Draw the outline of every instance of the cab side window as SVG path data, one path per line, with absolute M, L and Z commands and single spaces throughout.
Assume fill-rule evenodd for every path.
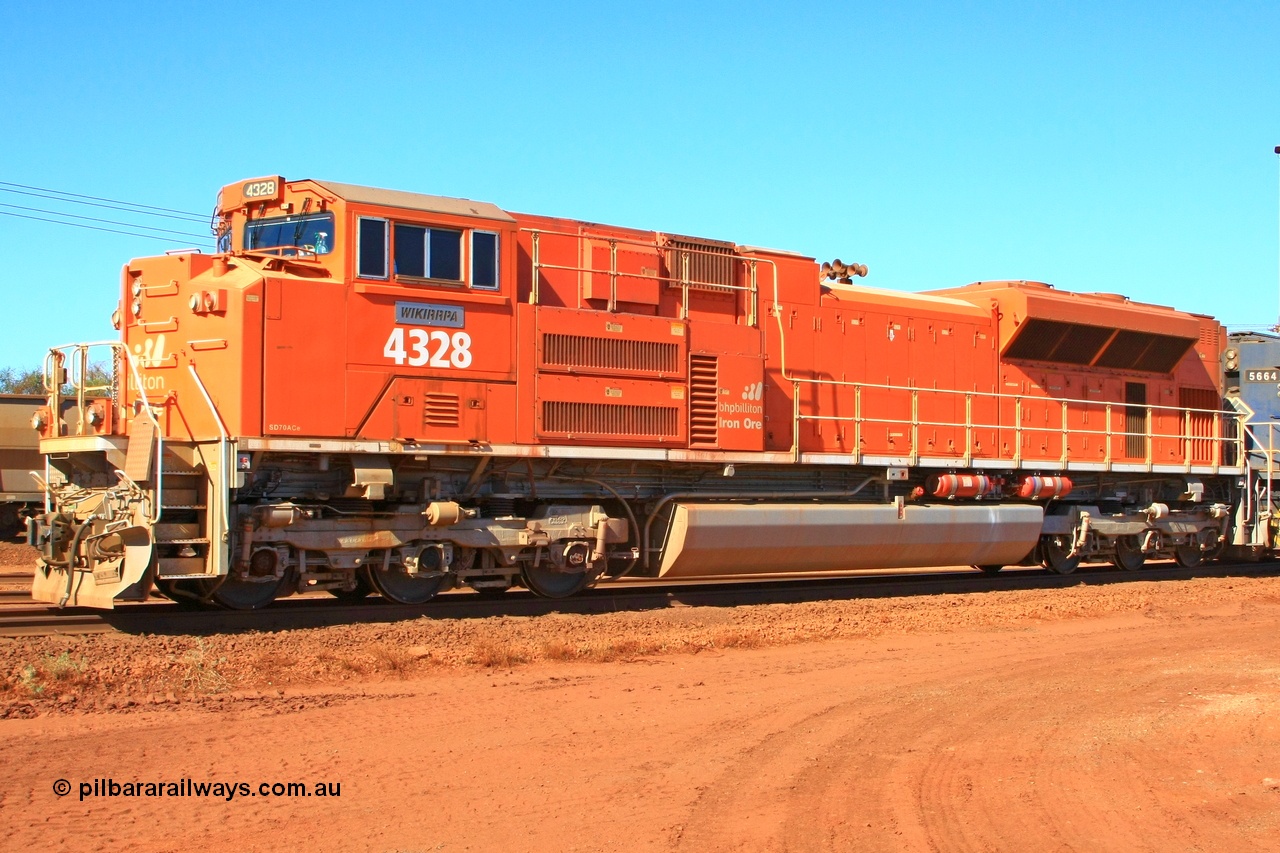
M 433 284 L 466 286 L 476 290 L 496 291 L 500 289 L 500 255 L 499 234 L 495 232 L 425 225 L 406 222 L 393 222 L 390 227 L 392 261 L 390 274 L 407 284 L 424 285 Z M 360 276 L 386 277 L 386 257 L 375 255 L 375 246 L 384 248 L 388 224 L 383 220 L 361 219 Z M 364 246 L 366 222 L 369 231 L 367 259 Z
M 426 278 L 426 231 L 425 227 L 397 223 L 394 228 L 395 244 L 395 275 Z
M 497 290 L 499 286 L 498 270 L 499 256 L 499 245 L 498 234 L 490 232 L 475 231 L 471 232 L 471 285 L 474 289 Z
M 387 259 L 387 221 L 382 219 L 362 217 L 358 219 L 357 238 L 357 273 L 359 277 L 384 279 L 388 278 Z
M 462 282 L 462 232 L 454 229 L 432 228 L 396 222 L 394 227 L 395 245 L 395 274 L 400 277 L 425 278 L 454 282 Z
M 433 228 L 429 230 L 428 255 L 428 278 L 452 281 L 462 281 L 462 232 L 450 229 Z

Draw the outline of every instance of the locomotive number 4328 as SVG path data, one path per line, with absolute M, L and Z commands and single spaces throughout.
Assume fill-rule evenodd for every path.
M 242 191 L 243 196 L 247 199 L 265 197 L 275 197 L 277 190 L 277 182 L 274 180 L 260 180 L 244 184 Z
M 472 364 L 471 339 L 468 333 L 461 331 L 453 333 L 394 327 L 384 347 L 383 355 L 398 365 L 425 366 L 440 368 L 467 368 Z M 408 345 L 406 349 L 406 336 Z

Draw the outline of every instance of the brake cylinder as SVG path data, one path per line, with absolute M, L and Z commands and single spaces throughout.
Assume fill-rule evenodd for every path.
M 424 512 L 427 523 L 431 526 L 450 526 L 458 523 L 462 516 L 462 511 L 460 505 L 452 501 L 434 501 L 429 503 Z

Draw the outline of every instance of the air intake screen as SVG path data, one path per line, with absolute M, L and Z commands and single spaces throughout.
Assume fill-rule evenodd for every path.
M 1008 358 L 1085 366 L 1094 365 L 1117 369 L 1161 373 L 1170 373 L 1195 341 L 1171 336 L 1033 318 L 1023 324 L 1005 351 Z
M 1119 332 L 1097 361 L 1097 366 L 1160 373 L 1169 373 L 1195 342 L 1194 340 L 1134 331 L 1124 330 Z
M 671 286 L 682 288 L 687 267 L 687 279 L 691 289 L 731 292 L 734 281 L 735 253 L 733 244 L 687 238 L 671 238 L 667 239 L 665 255 L 667 270 L 666 274 Z
M 1081 365 L 1089 365 L 1113 333 L 1112 329 L 1033 318 L 1024 323 L 1006 351 L 1006 356 L 1012 358 Z
M 671 407 L 543 401 L 542 433 L 546 434 L 612 437 L 638 437 L 664 439 L 676 438 L 679 434 L 679 409 Z
M 543 366 L 664 375 L 676 375 L 680 373 L 680 345 L 675 343 L 652 342 L 548 333 L 543 334 L 542 360 Z

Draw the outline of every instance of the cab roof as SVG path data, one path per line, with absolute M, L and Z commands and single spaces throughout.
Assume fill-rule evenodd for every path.
M 424 194 L 312 179 L 311 182 L 348 202 L 393 207 L 417 211 L 463 216 L 476 216 L 491 220 L 514 223 L 516 219 L 492 203 Z

